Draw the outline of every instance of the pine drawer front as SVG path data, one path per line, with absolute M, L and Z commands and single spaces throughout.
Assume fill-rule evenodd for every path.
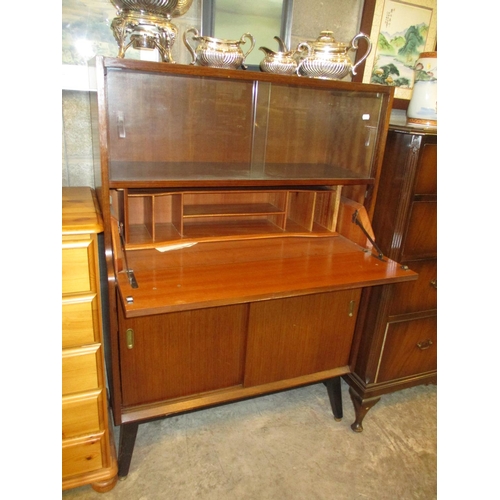
M 75 475 L 86 473 L 103 468 L 104 433 L 82 440 L 75 440 L 63 442 L 62 453 L 62 475 L 64 479 Z
M 437 316 L 432 316 L 418 319 L 389 323 L 387 329 L 378 372 L 376 379 L 378 383 L 417 375 L 437 370 Z
M 89 238 L 87 240 L 67 242 L 63 240 L 62 260 L 62 294 L 95 291 L 96 287 L 95 266 L 95 253 L 93 240 Z
M 96 294 L 90 294 L 79 297 L 75 297 L 63 298 L 62 305 L 62 348 L 91 344 L 99 340 L 96 336 L 99 334 L 99 321 L 98 300 Z
M 100 344 L 96 344 L 91 346 L 75 349 L 67 349 L 63 351 L 62 360 L 62 391 L 63 395 L 88 391 L 99 388 L 100 384 L 98 372 L 100 352 Z
M 81 395 L 77 397 L 64 397 L 62 401 L 62 438 L 65 439 L 98 433 L 101 429 L 100 409 L 102 406 L 102 390 L 90 393 Z

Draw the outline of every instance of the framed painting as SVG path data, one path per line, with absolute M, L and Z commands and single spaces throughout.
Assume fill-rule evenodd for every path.
M 356 80 L 365 83 L 373 83 L 395 87 L 395 98 L 406 101 L 411 99 L 414 81 L 414 65 L 420 53 L 435 51 L 437 40 L 437 0 L 366 0 L 361 21 L 361 31 L 368 34 L 372 42 L 372 51 L 364 63 L 364 67 L 359 68 Z

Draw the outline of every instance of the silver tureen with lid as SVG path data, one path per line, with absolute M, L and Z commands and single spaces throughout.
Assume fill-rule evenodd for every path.
M 139 50 L 158 50 L 163 62 L 173 63 L 172 48 L 178 33 L 177 28 L 170 19 L 184 15 L 192 5 L 193 0 L 109 0 L 116 7 L 117 15 L 111 22 L 111 28 L 119 47 L 118 57 L 123 58 L 129 47 Z

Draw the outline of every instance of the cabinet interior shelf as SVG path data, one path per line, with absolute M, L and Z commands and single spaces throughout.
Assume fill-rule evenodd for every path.
M 266 237 L 294 235 L 335 235 L 342 190 L 341 185 L 332 188 L 248 189 L 193 190 L 132 189 L 111 190 L 114 206 L 118 207 L 119 219 L 123 221 L 126 245 L 128 249 L 144 248 L 190 240 L 204 241 L 220 238 L 228 239 L 232 238 Z
M 234 217 L 244 215 L 246 215 L 284 214 L 283 210 L 269 203 L 242 204 L 235 204 L 193 205 L 184 205 L 184 218 L 197 217 L 208 217 L 217 216 Z

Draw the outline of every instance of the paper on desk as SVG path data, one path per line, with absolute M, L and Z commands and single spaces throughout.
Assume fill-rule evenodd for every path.
M 155 249 L 161 252 L 163 252 L 180 249 L 187 248 L 197 244 L 197 242 L 185 242 L 187 243 L 173 244 L 159 247 L 155 247 Z

